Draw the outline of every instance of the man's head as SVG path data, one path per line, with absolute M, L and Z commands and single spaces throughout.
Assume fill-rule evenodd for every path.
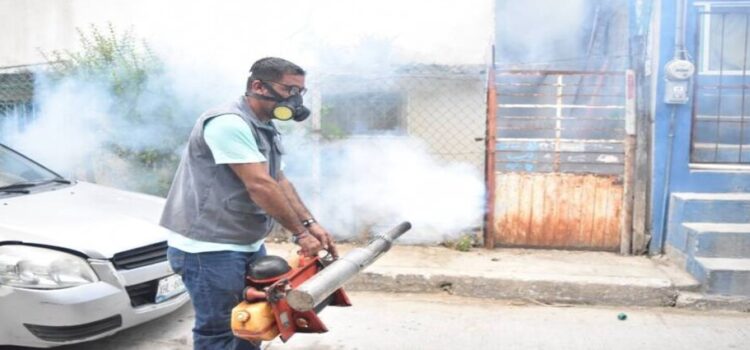
M 305 72 L 302 68 L 291 62 L 280 58 L 272 57 L 266 57 L 257 61 L 252 65 L 246 87 L 246 95 L 251 108 L 262 119 L 276 118 L 282 120 L 292 119 L 299 121 L 306 119 L 310 111 L 302 105 L 302 96 L 305 92 Z
M 267 57 L 260 59 L 253 64 L 250 70 L 251 75 L 248 79 L 247 86 L 249 91 L 251 83 L 255 80 L 268 81 L 276 81 L 281 79 L 284 74 L 304 76 L 306 73 L 302 68 L 295 64 L 282 58 L 272 57 Z

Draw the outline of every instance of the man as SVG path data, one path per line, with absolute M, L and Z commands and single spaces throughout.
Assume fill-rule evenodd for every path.
M 314 257 L 322 248 L 336 256 L 336 249 L 329 233 L 316 222 L 283 172 L 281 139 L 272 119 L 303 121 L 310 111 L 301 104 L 305 90 L 305 70 L 284 59 L 271 57 L 258 60 L 251 68 L 244 96 L 234 102 L 205 112 L 198 119 L 192 131 L 173 182 L 161 220 L 161 225 L 173 231 L 168 240 L 168 259 L 174 271 L 181 276 L 191 297 L 196 316 L 193 336 L 195 349 L 258 349 L 259 345 L 233 337 L 230 327 L 231 309 L 241 301 L 247 264 L 265 255 L 264 239 L 272 228 L 274 219 L 293 234 L 293 239 L 301 248 L 301 254 Z

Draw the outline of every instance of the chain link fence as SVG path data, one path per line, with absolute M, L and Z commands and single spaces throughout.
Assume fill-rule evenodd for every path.
M 481 65 L 465 66 L 412 65 L 377 74 L 334 74 L 317 77 L 308 82 L 312 92 L 304 97 L 314 115 L 303 124 L 278 123 L 288 127 L 312 128 L 313 133 L 297 141 L 312 142 L 305 145 L 291 145 L 290 149 L 298 151 L 305 161 L 296 162 L 290 157 L 288 163 L 290 176 L 299 165 L 304 167 L 296 172 L 295 184 L 308 199 L 313 209 L 329 202 L 317 194 L 329 189 L 325 178 L 331 174 L 330 153 L 323 151 L 327 142 L 344 139 L 366 142 L 373 138 L 414 138 L 422 141 L 433 159 L 444 164 L 465 163 L 476 169 L 476 174 L 482 174 L 484 168 L 486 123 L 487 68 Z M 75 176 L 85 175 L 86 180 L 136 191 L 165 195 L 177 163 L 177 157 L 159 167 L 143 169 L 141 159 L 111 151 L 109 144 L 104 143 L 82 161 L 85 172 L 75 172 Z M 35 77 L 31 69 L 17 67 L 13 68 L 0 68 L 0 142 L 9 141 L 3 136 L 23 134 L 26 126 L 36 117 L 34 100 L 35 92 Z M 336 232 L 369 232 L 371 223 L 368 217 L 353 217 L 341 221 L 341 225 L 349 225 Z M 172 131 L 176 133 L 181 125 L 171 125 Z M 184 118 L 186 124 L 192 123 L 191 118 Z M 274 237 L 283 237 L 283 233 L 277 232 Z M 33 72 L 44 72 L 34 66 Z M 129 181 L 130 177 L 144 181 Z M 445 186 L 462 186 L 448 183 Z M 335 206 L 337 200 L 329 200 Z M 156 180 L 167 179 L 165 183 Z
M 412 237 L 435 241 L 445 233 L 458 234 L 453 227 L 448 228 L 426 217 L 449 217 L 473 205 L 469 199 L 448 197 L 447 189 L 472 194 L 474 181 L 481 181 L 485 163 L 485 142 L 487 114 L 487 66 L 408 65 L 374 73 L 340 73 L 309 77 L 307 84 L 312 90 L 305 98 L 313 112 L 310 122 L 303 126 L 311 129 L 313 137 L 304 144 L 293 144 L 297 139 L 285 137 L 290 152 L 287 156 L 288 174 L 315 214 L 343 239 L 366 240 L 368 234 L 385 231 L 400 214 L 424 215 L 423 226 L 414 230 Z M 401 200 L 399 191 L 405 191 L 420 200 Z M 471 222 L 465 221 L 466 230 L 481 226 L 481 222 Z M 396 174 L 400 180 L 380 181 L 391 178 Z M 430 207 L 431 203 L 442 203 L 440 207 Z M 419 147 L 412 151 L 405 147 Z
M 311 82 L 313 96 L 308 95 L 305 99 L 311 105 L 314 115 L 305 127 L 311 127 L 321 135 L 324 143 L 328 140 L 347 139 L 363 139 L 386 136 L 415 138 L 424 142 L 429 153 L 438 160 L 445 163 L 468 163 L 481 173 L 484 168 L 485 155 L 486 111 L 486 92 L 487 70 L 482 65 L 467 66 L 411 65 L 378 74 L 337 74 L 322 76 Z M 8 141 L 6 136 L 23 134 L 25 128 L 36 116 L 34 99 L 35 91 L 35 72 L 44 73 L 44 67 L 27 67 L 0 67 L 0 140 Z M 88 170 L 86 179 L 110 185 L 108 173 L 95 174 Z M 169 184 L 162 184 L 154 193 L 165 195 Z M 121 187 L 141 191 L 145 189 L 121 185 Z
M 334 74 L 320 77 L 318 83 L 319 94 L 317 107 L 320 113 L 320 119 L 314 128 L 319 128 L 324 138 L 332 139 L 379 135 L 410 136 L 421 139 L 428 145 L 430 152 L 441 160 L 452 162 L 467 162 L 481 170 L 484 166 L 484 138 L 486 130 L 486 88 L 487 74 L 486 67 L 480 65 L 468 66 L 413 65 L 402 67 L 387 73 L 367 75 L 355 74 Z M 0 127 L 21 129 L 34 118 L 34 74 L 29 66 L 0 68 Z
M 341 74 L 324 76 L 319 79 L 319 100 L 320 120 L 318 126 L 324 138 L 347 138 L 380 135 L 409 136 L 421 139 L 426 143 L 432 155 L 446 162 L 464 162 L 472 164 L 480 170 L 484 168 L 486 121 L 486 100 L 487 68 L 483 66 L 410 65 L 401 67 L 387 73 L 369 75 Z
M 35 116 L 35 110 L 33 102 L 35 77 L 29 66 L 16 66 L 12 67 L 0 67 L 0 131 L 5 131 L 4 128 L 15 128 L 20 129 Z

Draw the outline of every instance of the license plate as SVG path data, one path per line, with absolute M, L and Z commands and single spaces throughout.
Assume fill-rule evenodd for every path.
M 180 276 L 175 274 L 161 279 L 159 280 L 158 287 L 155 299 L 155 303 L 159 303 L 167 300 L 185 291 L 185 287 Z

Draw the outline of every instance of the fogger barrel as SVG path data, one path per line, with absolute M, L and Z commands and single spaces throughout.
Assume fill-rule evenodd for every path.
M 360 271 L 371 264 L 391 248 L 393 242 L 412 227 L 409 222 L 403 222 L 389 231 L 374 238 L 366 247 L 353 250 L 329 265 L 314 276 L 287 294 L 287 301 L 292 309 L 302 312 L 312 310 L 330 295 Z

